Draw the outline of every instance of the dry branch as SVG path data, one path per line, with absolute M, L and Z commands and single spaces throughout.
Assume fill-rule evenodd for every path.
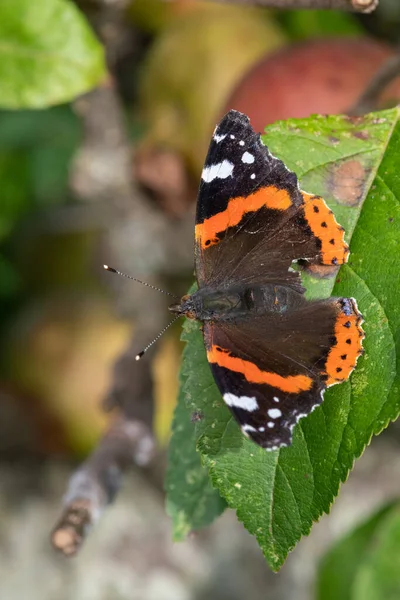
M 368 13 L 373 12 L 378 6 L 379 0 L 210 0 L 220 2 L 253 6 L 259 6 L 282 9 L 319 9 L 342 10 L 355 12 Z
M 90 529 L 97 521 L 108 504 L 113 500 L 119 489 L 123 471 L 133 462 L 140 466 L 148 465 L 154 453 L 155 445 L 151 430 L 145 425 L 136 420 L 132 422 L 122 418 L 114 423 L 91 455 L 73 475 L 70 479 L 67 492 L 64 499 L 65 508 L 59 521 L 52 532 L 51 538 L 53 546 L 67 556 L 72 556 L 79 550 Z

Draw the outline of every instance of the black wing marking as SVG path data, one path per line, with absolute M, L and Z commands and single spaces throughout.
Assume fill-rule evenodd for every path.
M 222 120 L 214 132 L 203 171 L 198 198 L 196 218 L 196 273 L 199 285 L 226 285 L 240 281 L 259 282 L 275 281 L 302 290 L 299 274 L 290 272 L 291 262 L 300 259 L 322 263 L 320 241 L 311 230 L 305 216 L 303 195 L 299 188 L 296 175 L 287 169 L 283 162 L 271 155 L 251 126 L 248 117 L 236 111 L 230 111 Z M 253 211 L 247 212 L 251 196 L 268 189 L 270 202 Z M 218 217 L 221 223 L 220 231 L 210 233 L 210 240 L 200 239 L 199 234 L 203 229 L 205 235 L 210 228 L 210 220 Z M 278 209 L 279 202 L 274 201 L 274 193 L 289 199 L 289 204 Z M 237 221 L 237 199 L 242 199 L 243 218 Z
M 207 354 L 215 380 L 226 403 L 245 434 L 262 447 L 274 449 L 291 443 L 292 429 L 301 417 L 307 415 L 322 402 L 328 376 L 325 370 L 328 355 L 335 343 L 335 326 L 342 307 L 342 299 L 332 298 L 327 300 L 300 303 L 297 310 L 291 310 L 279 317 L 277 313 L 231 322 L 205 323 L 203 331 Z M 260 371 L 266 377 L 262 384 L 257 378 Z

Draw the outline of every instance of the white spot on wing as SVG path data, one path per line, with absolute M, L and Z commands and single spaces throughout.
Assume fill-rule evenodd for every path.
M 243 425 L 242 428 L 241 428 L 243 432 L 256 432 L 257 430 L 253 426 L 247 424 Z
M 278 397 L 274 396 L 273 399 L 275 402 L 279 402 L 280 401 Z
M 262 427 L 262 426 L 258 428 L 259 433 L 260 432 L 264 432 L 265 431 L 265 427 Z
M 214 134 L 213 138 L 216 143 L 220 143 L 222 141 L 226 138 L 226 134 L 218 135 L 219 134 Z
M 235 135 L 231 134 L 230 137 L 231 139 L 235 139 Z
M 259 407 L 257 401 L 255 397 L 241 396 L 237 396 L 231 393 L 225 393 L 223 396 L 225 403 L 229 406 L 242 409 L 251 412 L 257 410 Z
M 312 412 L 319 406 L 320 406 L 320 403 L 314 404 L 311 408 L 309 413 L 300 413 L 295 416 L 295 421 L 289 428 L 291 432 L 293 429 L 300 419 L 306 417 Z M 320 394 L 321 402 L 323 401 L 325 390 L 321 390 Z
M 245 143 L 242 139 L 239 143 L 240 146 L 244 146 Z
M 247 164 L 251 164 L 254 163 L 255 160 L 254 155 L 246 151 L 242 156 L 242 162 Z
M 305 417 L 309 415 L 306 413 L 299 413 L 297 416 L 297 420 L 301 420 L 300 419 Z
M 271 421 L 267 423 L 268 428 L 274 428 L 275 424 L 275 423 Z
M 265 450 L 269 452 L 270 451 L 274 451 L 279 449 L 280 448 L 287 447 L 287 444 L 283 443 L 282 442 L 279 446 L 275 445 L 276 446 L 266 447 Z
M 215 179 L 225 179 L 230 176 L 231 176 L 234 168 L 234 164 L 227 160 L 225 160 L 220 163 L 217 163 L 203 168 L 202 179 L 207 183 L 209 183 Z
M 277 409 L 273 408 L 275 409 L 270 409 L 268 410 L 268 414 L 272 419 L 276 419 L 282 416 L 282 412 L 278 409 Z
M 255 179 L 256 176 L 254 172 L 253 174 L 251 174 L 250 178 L 253 179 Z

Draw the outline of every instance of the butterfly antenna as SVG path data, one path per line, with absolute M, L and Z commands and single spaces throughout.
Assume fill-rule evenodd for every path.
M 111 267 L 107 265 L 103 265 L 104 269 L 108 271 L 119 275 L 139 283 L 154 290 L 155 290 L 172 297 L 176 299 L 179 299 L 179 297 L 169 292 L 157 287 L 150 284 L 142 281 L 136 278 L 126 274 Z
M 140 360 L 149 348 L 158 340 L 173 323 L 183 315 L 177 315 L 171 322 L 164 327 L 158 335 L 154 338 L 152 342 L 151 342 L 140 352 L 135 356 L 135 360 Z

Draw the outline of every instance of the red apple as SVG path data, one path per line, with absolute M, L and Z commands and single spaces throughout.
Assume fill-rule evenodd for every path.
M 143 122 L 146 132 L 136 153 L 136 176 L 138 181 L 154 191 L 156 195 L 173 195 L 180 179 L 163 181 L 163 173 L 158 172 L 156 178 L 148 174 L 159 170 L 161 154 L 172 165 L 175 159 L 181 160 L 183 169 L 197 178 L 201 170 L 211 134 L 218 115 L 234 86 L 248 69 L 269 52 L 274 52 L 286 42 L 285 37 L 278 26 L 262 10 L 245 7 L 220 5 L 216 3 L 198 3 L 192 10 L 181 13 L 164 28 L 149 51 L 143 67 L 140 83 L 140 104 Z M 177 174 L 182 167 L 177 164 L 172 167 Z
M 248 72 L 236 87 L 225 107 L 225 112 L 233 108 L 245 113 L 250 117 L 254 128 L 262 132 L 266 124 L 279 120 L 306 117 L 312 114 L 334 114 L 345 113 L 356 101 L 376 71 L 394 52 L 390 47 L 373 39 L 365 38 L 316 40 L 290 46 L 273 54 L 269 54 Z M 381 107 L 400 99 L 400 80 L 398 79 L 386 88 L 381 98 Z

